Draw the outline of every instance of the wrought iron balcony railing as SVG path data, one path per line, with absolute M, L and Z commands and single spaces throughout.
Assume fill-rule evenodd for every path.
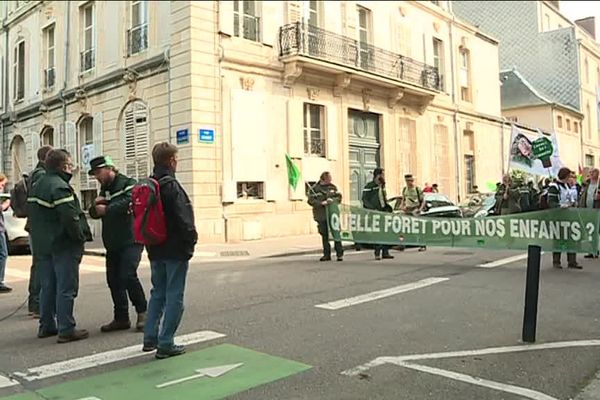
M 128 56 L 136 54 L 148 48 L 148 24 L 143 24 L 132 28 L 127 31 Z
M 310 155 L 322 157 L 325 157 L 326 148 L 325 146 L 326 144 L 325 139 L 319 138 L 310 138 L 305 136 L 304 147 L 304 152 L 306 155 Z
M 81 72 L 85 72 L 90 70 L 94 68 L 95 66 L 95 49 L 93 48 L 81 52 L 80 57 L 80 63 L 81 61 L 80 70 Z
M 46 89 L 50 89 L 54 87 L 55 83 L 55 69 L 56 68 L 52 67 L 44 70 L 45 83 L 45 87 Z
M 441 91 L 441 81 L 437 68 L 420 62 L 405 56 L 362 42 L 300 22 L 279 27 L 279 54 L 280 58 L 298 55 L 312 58 L 350 68 L 409 83 L 429 89 Z

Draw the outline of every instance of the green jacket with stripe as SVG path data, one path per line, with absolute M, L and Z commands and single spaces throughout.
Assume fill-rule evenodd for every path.
M 108 251 L 117 251 L 134 243 L 133 228 L 133 217 L 130 211 L 131 196 L 131 192 L 136 183 L 136 180 L 119 173 L 115 177 L 112 183 L 100 189 L 100 196 L 105 198 L 108 204 L 106 210 L 106 215 L 102 217 L 102 222 L 103 226 L 102 233 L 103 242 L 105 247 Z M 89 211 L 91 217 L 95 219 L 99 219 L 94 206 L 92 206 Z
M 29 214 L 33 251 L 36 255 L 49 255 L 55 252 L 79 246 L 83 249 L 84 242 L 92 240 L 91 231 L 74 190 L 69 184 L 72 175 L 66 173 L 48 170 L 37 182 L 29 193 L 28 200 L 30 207 Z
M 367 209 L 381 211 L 392 211 L 391 207 L 388 203 L 386 191 L 384 184 L 380 186 L 377 182 L 371 181 L 363 188 L 362 197 L 363 208 Z

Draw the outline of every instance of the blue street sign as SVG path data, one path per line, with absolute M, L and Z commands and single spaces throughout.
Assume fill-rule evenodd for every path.
M 212 129 L 199 129 L 199 142 L 206 143 L 214 143 L 215 137 L 215 131 Z
M 177 143 L 178 145 L 182 144 L 186 144 L 189 143 L 189 130 L 187 129 L 181 129 L 176 132 Z

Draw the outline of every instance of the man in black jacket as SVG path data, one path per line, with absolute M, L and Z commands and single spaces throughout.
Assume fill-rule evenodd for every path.
M 391 212 L 393 211 L 391 207 L 388 203 L 385 185 L 385 171 L 381 168 L 376 168 L 373 172 L 373 181 L 369 182 L 364 188 L 362 194 L 362 200 L 364 209 L 374 210 L 382 212 Z M 380 245 L 374 245 L 375 260 L 388 259 L 392 259 L 395 257 L 389 254 L 390 245 Z
M 153 178 L 160 182 L 160 195 L 163 206 L 167 232 L 167 239 L 164 243 L 154 246 L 147 246 L 148 255 L 151 265 L 151 274 L 152 288 L 144 334 L 143 352 L 157 350 L 156 358 L 161 359 L 182 354 L 186 351 L 183 345 L 174 345 L 174 335 L 181 320 L 184 308 L 184 291 L 189 262 L 193 255 L 198 236 L 195 227 L 193 210 L 189 197 L 183 188 L 175 178 L 175 174 L 177 167 L 177 147 L 169 143 L 164 142 L 154 146 L 152 153 L 154 164 Z M 164 317 L 159 335 L 159 326 L 164 310 Z
M 130 210 L 131 192 L 136 183 L 135 179 L 126 176 L 118 172 L 111 158 L 107 156 L 100 156 L 91 160 L 89 174 L 94 176 L 101 184 L 100 195 L 88 212 L 93 219 L 102 219 L 102 236 L 104 245 L 107 250 L 106 259 L 106 270 L 107 280 L 114 306 L 114 317 L 111 322 L 101 327 L 101 332 L 108 332 L 120 330 L 126 330 L 130 328 L 128 295 L 136 310 L 137 316 L 136 329 L 143 332 L 147 308 L 147 303 L 143 288 L 138 277 L 137 272 L 141 257 L 143 246 L 134 242 L 133 229 L 133 219 Z
M 30 271 L 30 275 L 28 289 L 29 293 L 28 302 L 28 308 L 29 314 L 35 318 L 39 318 L 40 311 L 39 300 L 41 285 L 37 271 L 37 258 L 32 246 L 30 236 L 30 247 L 32 250 L 32 263 Z M 29 175 L 27 182 L 27 189 L 28 193 L 31 193 L 33 186 L 39 181 L 41 177 L 45 175 L 46 171 L 45 161 L 48 154 L 53 148 L 50 146 L 42 146 L 37 152 L 38 163 L 33 171 Z M 26 231 L 29 232 L 30 222 L 28 218 L 26 225 Z

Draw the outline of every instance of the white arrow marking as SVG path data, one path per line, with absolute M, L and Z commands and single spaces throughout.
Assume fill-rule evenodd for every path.
M 214 378 L 222 376 L 230 371 L 243 365 L 243 363 L 236 364 L 226 365 L 220 366 L 201 369 L 196 370 L 197 374 L 175 380 L 156 385 L 156 388 L 160 389 L 203 377 L 207 377 Z

